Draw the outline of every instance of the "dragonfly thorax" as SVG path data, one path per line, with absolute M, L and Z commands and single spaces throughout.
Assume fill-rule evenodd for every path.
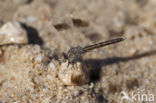
M 82 57 L 82 55 L 84 52 L 83 48 L 79 46 L 75 47 L 71 47 L 68 52 L 67 55 L 67 56 L 69 63 L 74 63 Z

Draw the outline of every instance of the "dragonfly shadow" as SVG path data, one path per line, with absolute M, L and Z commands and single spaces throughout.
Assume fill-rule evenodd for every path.
M 90 77 L 91 81 L 89 82 L 95 82 L 99 80 L 100 80 L 100 75 L 101 69 L 103 66 L 110 65 L 121 62 L 127 62 L 132 60 L 139 59 L 144 57 L 151 56 L 156 54 L 156 50 L 152 50 L 154 51 L 143 52 L 145 53 L 135 55 L 135 56 L 120 57 L 114 57 L 103 59 L 88 59 L 84 61 L 91 67 L 90 73 Z
M 29 43 L 27 44 L 37 44 L 42 46 L 44 42 L 43 41 L 41 38 L 42 37 L 39 37 L 38 31 L 34 28 L 23 23 L 21 23 L 22 27 L 26 30 Z

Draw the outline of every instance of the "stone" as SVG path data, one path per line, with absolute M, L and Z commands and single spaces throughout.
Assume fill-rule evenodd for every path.
M 89 82 L 89 73 L 87 69 L 87 66 L 84 64 L 80 62 L 75 63 L 73 68 L 72 63 L 71 65 L 70 63 L 68 67 L 68 60 L 67 62 L 62 63 L 59 71 L 59 75 L 60 81 L 61 79 L 65 86 L 66 85 L 82 85 Z
M 0 29 L 0 45 L 11 44 L 24 44 L 28 43 L 27 33 L 26 32 L 22 27 L 19 22 L 13 21 L 11 22 L 9 22 L 3 25 Z

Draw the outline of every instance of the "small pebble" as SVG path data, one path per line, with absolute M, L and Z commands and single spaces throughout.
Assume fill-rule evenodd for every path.
M 10 96 L 11 97 L 13 98 L 15 95 L 14 93 L 11 93 Z
M 34 54 L 40 53 L 41 51 L 41 49 L 39 45 L 34 45 L 32 51 Z
M 13 44 L 11 43 L 18 44 L 24 44 L 28 43 L 28 40 L 26 32 L 22 27 L 19 22 L 13 21 L 14 22 L 9 22 L 3 25 L 0 29 L 0 45 L 9 44 Z
M 36 21 L 36 18 L 33 16 L 29 16 L 26 18 L 26 22 L 27 22 L 31 23 Z
M 79 90 L 75 90 L 73 94 L 74 97 L 77 97 L 80 93 L 80 91 Z
M 38 55 L 35 59 L 34 57 L 35 62 L 41 62 L 42 60 L 42 55 Z
M 54 70 L 55 66 L 52 62 L 50 63 L 49 64 L 49 68 Z
M 88 72 L 86 67 L 83 63 L 79 62 L 78 62 L 74 64 L 75 68 L 73 68 L 72 63 L 71 65 L 70 63 L 68 67 L 68 60 L 67 62 L 61 64 L 61 66 L 59 72 L 59 77 L 65 85 L 81 85 L 87 83 L 88 83 L 89 79 L 89 72 Z

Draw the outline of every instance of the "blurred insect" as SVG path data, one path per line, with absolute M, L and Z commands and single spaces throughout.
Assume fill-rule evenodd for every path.
M 72 64 L 73 66 L 75 62 L 76 64 L 76 62 L 81 60 L 83 54 L 85 54 L 85 53 L 98 48 L 112 44 L 120 42 L 124 40 L 125 40 L 124 36 L 123 38 L 118 38 L 110 40 L 103 42 L 102 42 L 95 44 L 84 47 L 79 46 L 73 47 L 71 47 L 67 53 L 67 54 L 64 53 L 63 55 L 66 60 L 68 60 L 69 64 L 67 65 Z

